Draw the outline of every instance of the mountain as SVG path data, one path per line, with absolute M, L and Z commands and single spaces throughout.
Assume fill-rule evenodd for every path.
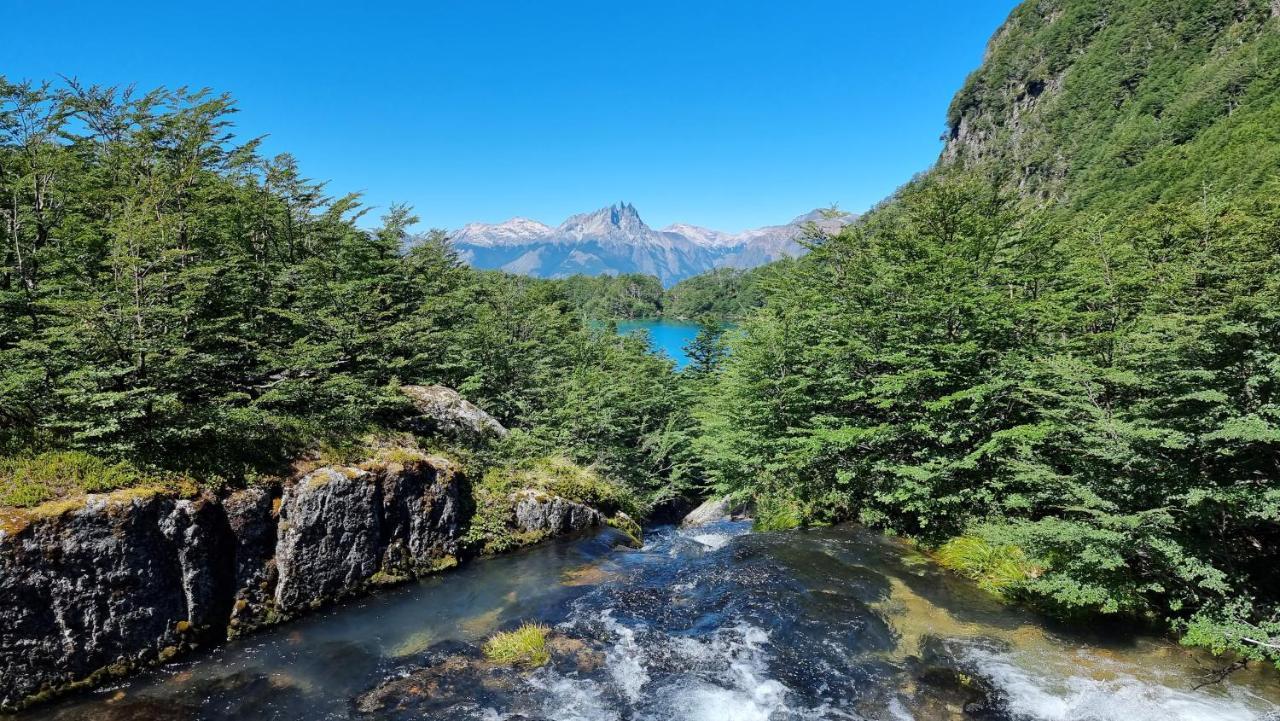
M 1127 0 L 1121 3 L 1072 0 L 1044 0 L 1020 4 L 990 40 L 983 64 L 968 79 L 951 104 L 940 168 L 984 169 L 1027 198 L 1069 211 L 1136 212 L 1152 203 L 1257 191 L 1280 165 L 1280 0 Z
M 451 243 L 465 261 L 473 266 L 547 278 L 581 275 L 639 273 L 657 276 L 666 285 L 718 267 L 750 268 L 787 256 L 799 256 L 807 250 L 798 242 L 811 222 L 831 233 L 857 218 L 851 214 L 831 214 L 816 210 L 784 224 L 736 233 L 731 233 L 680 223 L 655 231 L 644 222 L 632 204 L 621 203 L 595 211 L 572 216 L 555 228 L 533 220 L 518 217 L 499 224 L 471 223 L 451 234 Z

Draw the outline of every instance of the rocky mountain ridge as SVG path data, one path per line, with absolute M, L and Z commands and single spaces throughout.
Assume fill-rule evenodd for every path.
M 787 256 L 796 257 L 808 251 L 799 241 L 813 224 L 825 232 L 834 232 L 857 219 L 854 214 L 813 211 L 784 224 L 731 233 L 679 222 L 657 231 L 643 221 L 633 204 L 621 203 L 591 212 L 572 216 L 555 228 L 527 218 L 516 218 L 497 224 L 471 223 L 453 233 L 450 240 L 462 258 L 473 266 L 547 278 L 563 277 L 579 273 L 588 275 L 634 273 L 656 275 L 668 286 L 688 277 L 719 267 L 750 268 Z

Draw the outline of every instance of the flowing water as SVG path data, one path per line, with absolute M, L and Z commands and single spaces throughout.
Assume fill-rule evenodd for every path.
M 1221 662 L 1164 641 L 1105 629 L 1092 636 L 1047 625 L 1033 616 L 999 605 L 969 584 L 944 573 L 902 544 L 853 526 L 805 532 L 753 533 L 741 522 L 694 530 L 656 529 L 641 551 L 618 548 L 615 531 L 490 560 L 323 613 L 19 718 L 157 721 L 187 719 L 436 719 L 598 721 L 748 721 L 818 719 L 1012 719 L 1031 721 L 1186 721 L 1280 719 L 1280 683 L 1273 672 L 1252 668 L 1197 689 Z M 551 663 L 535 671 L 514 671 L 485 665 L 476 647 L 488 634 L 533 619 L 553 626 L 557 652 Z

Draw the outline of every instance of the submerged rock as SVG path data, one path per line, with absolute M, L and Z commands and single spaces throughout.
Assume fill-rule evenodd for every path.
M 416 431 L 430 435 L 440 434 L 466 441 L 477 441 L 493 437 L 501 438 L 508 434 L 508 430 L 494 418 L 450 388 L 438 385 L 428 386 L 407 385 L 401 387 L 401 391 L 409 398 L 419 415 L 410 421 Z
M 497 664 L 486 659 L 479 647 L 454 641 L 447 641 L 430 647 L 420 665 L 400 670 L 396 675 L 358 697 L 355 704 L 359 712 L 381 719 L 419 719 L 425 717 L 450 717 L 455 710 L 477 708 L 516 708 L 516 714 L 502 716 L 509 719 L 542 718 L 530 709 L 521 709 L 523 680 L 535 671 L 526 667 Z M 605 671 L 606 653 L 586 641 L 558 633 L 550 633 L 546 641 L 550 665 L 562 672 L 587 676 Z

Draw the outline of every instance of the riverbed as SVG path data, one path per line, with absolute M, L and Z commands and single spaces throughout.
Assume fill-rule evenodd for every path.
M 641 550 L 626 549 L 614 530 L 488 560 L 326 611 L 16 718 L 162 721 L 197 719 L 435 719 L 597 721 L 706 721 L 1010 719 L 1037 721 L 1247 721 L 1280 718 L 1280 684 L 1273 669 L 1250 668 L 1198 689 L 1223 662 L 1159 638 L 1130 635 L 1114 627 L 1087 630 L 1058 628 L 1029 613 L 1002 605 L 967 582 L 942 571 L 905 544 L 855 526 L 775 533 L 751 533 L 748 523 L 726 523 L 699 529 L 655 528 Z M 433 669 L 453 658 L 478 657 L 476 646 L 491 634 L 524 621 L 541 621 L 598 659 L 587 665 L 555 661 L 535 671 L 494 671 L 470 688 L 464 678 L 445 683 Z M 380 704 L 370 712 L 370 693 Z

